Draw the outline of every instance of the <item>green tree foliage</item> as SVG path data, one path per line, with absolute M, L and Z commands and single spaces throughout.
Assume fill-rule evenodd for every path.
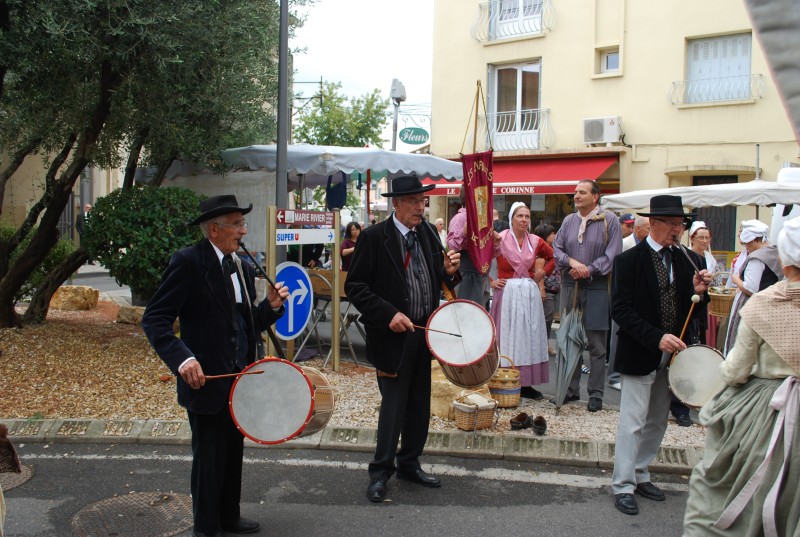
M 273 138 L 277 80 L 278 2 L 259 0 L 0 0 L 0 207 L 9 181 L 28 156 L 40 155 L 47 161 L 39 179 L 43 185 L 41 197 L 33 202 L 25 220 L 10 238 L 0 240 L 0 327 L 25 323 L 14 310 L 14 299 L 30 274 L 58 241 L 57 224 L 78 178 L 87 165 L 105 167 L 126 166 L 125 184 L 130 187 L 136 165 L 155 164 L 158 170 L 154 179 L 156 186 L 174 157 L 211 163 L 220 149 L 260 142 Z M 27 319 L 42 319 L 53 291 L 86 259 L 86 250 L 78 250 L 48 276 L 32 298 Z M 311 0 L 290 0 L 293 7 Z M 291 17 L 290 27 L 302 22 Z
M 351 147 L 363 147 L 367 145 L 382 147 L 384 140 L 381 139 L 381 134 L 388 119 L 387 109 L 390 103 L 388 99 L 382 99 L 379 90 L 375 89 L 372 93 L 355 98 L 349 98 L 340 93 L 341 83 L 325 83 L 317 96 L 309 101 L 299 112 L 293 138 L 297 142 L 321 145 L 331 145 Z
M 185 188 L 155 188 L 137 185 L 131 188 L 117 190 L 106 196 L 98 199 L 89 215 L 83 237 L 91 256 L 107 268 L 118 284 L 130 286 L 133 296 L 148 297 L 155 292 L 172 253 L 179 249 L 194 243 L 203 238 L 198 227 L 187 224 L 198 215 L 198 205 L 202 197 Z

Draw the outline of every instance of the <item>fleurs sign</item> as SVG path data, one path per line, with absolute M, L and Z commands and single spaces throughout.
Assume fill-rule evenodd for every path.
M 418 145 L 426 143 L 429 139 L 429 135 L 428 132 L 421 128 L 415 127 L 403 128 L 399 133 L 399 139 L 404 143 L 411 145 Z

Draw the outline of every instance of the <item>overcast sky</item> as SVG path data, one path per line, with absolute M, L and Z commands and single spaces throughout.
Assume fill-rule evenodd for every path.
M 295 90 L 312 96 L 319 86 L 302 82 L 318 82 L 321 76 L 325 82 L 341 82 L 343 94 L 355 98 L 378 88 L 384 98 L 388 98 L 392 80 L 398 78 L 406 87 L 407 101 L 401 104 L 399 113 L 423 110 L 425 114 L 430 114 L 432 25 L 433 0 L 318 0 L 314 5 L 304 10 L 308 15 L 304 25 L 290 42 L 291 49 L 306 47 L 305 53 L 294 54 Z M 391 149 L 391 116 L 384 134 L 384 149 Z M 410 151 L 417 147 L 397 141 L 397 151 Z M 412 124 L 404 125 L 401 118 L 397 131 Z

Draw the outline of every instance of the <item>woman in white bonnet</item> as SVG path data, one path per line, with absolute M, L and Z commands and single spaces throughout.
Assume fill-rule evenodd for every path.
M 776 247 L 768 243 L 767 239 L 769 232 L 768 226 L 758 220 L 748 220 L 742 222 L 742 229 L 739 237 L 747 252 L 747 257 L 741 267 L 739 274 L 732 274 L 731 279 L 737 287 L 737 291 L 732 307 L 725 341 L 724 352 L 725 356 L 732 348 L 736 337 L 739 318 L 739 312 L 752 295 L 772 285 L 783 278 L 780 261 Z
M 710 273 L 714 274 L 717 270 L 717 262 L 711 251 L 711 233 L 704 221 L 697 220 L 693 222 L 689 231 L 689 237 L 691 249 L 701 257 L 705 262 L 705 267 Z M 715 348 L 717 344 L 717 333 L 719 329 L 719 321 L 717 317 L 706 314 L 704 327 L 705 337 L 704 343 L 710 347 Z
M 684 524 L 684 536 L 750 536 L 760 535 L 797 536 L 800 523 L 800 383 L 800 331 L 796 329 L 800 315 L 800 217 L 786 223 L 777 241 L 785 279 L 754 295 L 742 309 L 736 341 L 720 368 L 722 378 L 728 386 L 708 402 L 700 411 L 700 423 L 706 427 L 706 442 L 703 459 L 694 469 L 690 481 Z

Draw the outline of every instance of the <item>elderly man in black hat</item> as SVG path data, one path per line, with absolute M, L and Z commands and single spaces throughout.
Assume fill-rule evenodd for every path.
M 707 270 L 698 271 L 680 251 L 679 239 L 683 232 L 686 218 L 693 216 L 684 212 L 681 196 L 661 195 L 652 197 L 650 212 L 639 214 L 650 219 L 650 234 L 636 246 L 617 256 L 614 263 L 612 297 L 612 317 L 619 326 L 615 368 L 621 375 L 621 399 L 612 484 L 616 508 L 627 515 L 639 514 L 635 493 L 654 501 L 665 501 L 665 494 L 651 482 L 648 467 L 656 455 L 666 429 L 670 402 L 667 369 L 671 356 L 688 345 L 679 337 L 684 321 L 692 310 L 695 317 L 701 310 L 691 308 L 695 293 L 703 302 L 708 300 L 707 290 L 712 276 Z
M 433 227 L 423 219 L 427 191 L 434 186 L 423 186 L 417 176 L 403 176 L 392 180 L 392 192 L 383 195 L 391 198 L 394 211 L 391 218 L 365 229 L 356 246 L 345 286 L 348 299 L 361 313 L 366 332 L 367 356 L 376 369 L 378 385 L 382 396 L 375 456 L 369 467 L 370 483 L 367 490 L 367 498 L 375 503 L 384 501 L 389 478 L 396 472 L 398 478 L 429 487 L 440 487 L 440 480 L 421 469 L 419 458 L 426 442 L 429 427 L 431 378 L 430 367 L 431 354 L 427 346 L 424 331 L 414 327 L 425 326 L 430 315 L 439 304 L 441 283 L 453 290 L 461 255 L 453 251 L 445 252 Z M 398 452 L 397 445 L 402 432 L 402 443 Z
M 244 216 L 252 210 L 252 204 L 241 208 L 233 194 L 208 198 L 200 203 L 201 215 L 190 224 L 200 226 L 205 239 L 175 253 L 162 277 L 162 282 L 143 313 L 142 326 L 153 348 L 177 377 L 177 401 L 186 408 L 192 433 L 192 455 L 191 487 L 195 536 L 222 535 L 221 531 L 236 533 L 253 533 L 258 531 L 260 523 L 240 517 L 241 481 L 244 437 L 232 420 L 227 404 L 232 382 L 230 378 L 206 381 L 206 376 L 239 372 L 260 357 L 260 333 L 284 314 L 283 303 L 290 293 L 286 287 L 270 289 L 265 300 L 256 306 L 255 271 L 249 263 L 243 263 L 235 253 L 248 230 Z M 180 318 L 180 337 L 175 336 L 173 324 L 176 318 Z

